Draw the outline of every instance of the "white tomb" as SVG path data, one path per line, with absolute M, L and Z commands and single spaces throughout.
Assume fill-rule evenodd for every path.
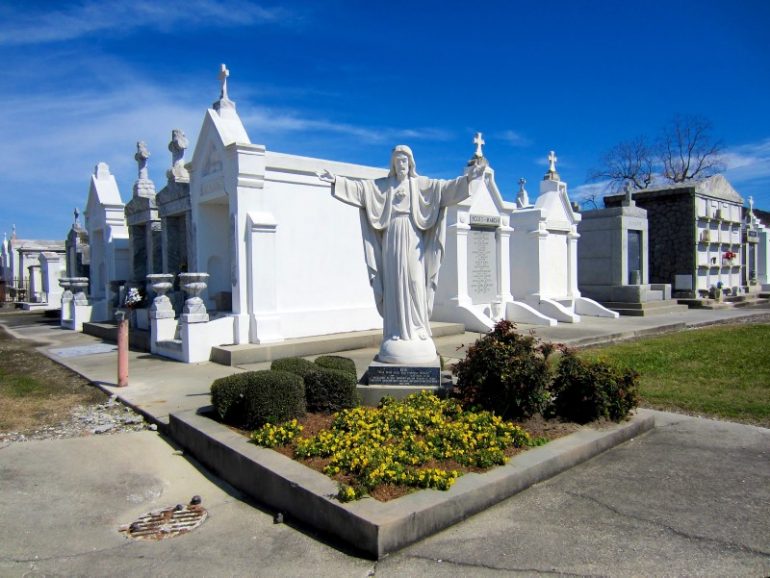
M 629 183 L 626 188 L 624 202 L 619 206 L 583 212 L 578 227 L 581 238 L 578 248 L 578 280 L 581 293 L 620 313 L 639 314 L 660 309 L 645 309 L 645 304 L 660 301 L 671 301 L 671 286 L 666 284 L 649 284 L 648 235 L 647 211 L 635 205 Z
M 115 305 L 110 285 L 111 281 L 128 279 L 129 271 L 129 255 L 128 230 L 125 219 L 124 205 L 116 181 L 107 164 L 102 162 L 97 165 L 91 179 L 85 217 L 86 229 L 90 246 L 90 287 L 89 298 L 92 309 L 92 318 L 87 320 L 77 320 L 76 326 L 82 326 L 83 321 L 102 321 L 112 319 Z
M 129 233 L 130 278 L 133 282 L 144 285 L 147 274 L 159 273 L 161 269 L 161 224 L 156 203 L 156 194 L 154 182 L 148 176 L 147 164 L 150 154 L 144 142 L 139 140 L 135 157 L 138 164 L 138 176 L 133 186 L 133 194 L 131 200 L 125 205 L 125 215 Z
M 63 290 L 58 281 L 65 275 L 65 255 L 59 253 L 48 251 L 40 253 L 40 263 L 41 283 L 42 301 L 45 305 L 45 309 L 59 309 L 61 306 L 61 297 Z
M 753 197 L 749 197 L 749 210 L 746 217 L 745 240 L 746 245 L 744 253 L 746 261 L 744 269 L 747 278 L 745 284 L 749 289 L 749 293 L 764 292 L 770 291 L 770 229 L 758 219 L 754 213 L 754 204 Z
M 214 345 L 277 342 L 292 338 L 382 328 L 369 284 L 362 245 L 359 215 L 331 197 L 329 185 L 318 180 L 316 174 L 324 168 L 346 177 L 373 179 L 387 175 L 387 170 L 267 151 L 265 146 L 252 143 L 227 92 L 228 70 L 222 65 L 220 97 L 206 113 L 190 163 L 185 167 L 189 172 L 190 242 L 188 271 L 208 274 L 207 288 L 201 295 L 210 319 L 206 322 L 179 324 L 181 337 L 183 328 L 195 343 L 194 351 L 187 345 L 155 343 L 154 347 L 161 354 L 187 361 L 208 359 L 210 348 Z M 157 334 L 167 336 L 171 332 L 160 328 Z
M 474 189 L 471 197 L 458 204 L 447 208 L 446 253 L 438 282 L 432 320 L 463 323 L 468 331 L 488 332 L 498 320 L 505 318 L 522 322 L 552 325 L 556 322 L 544 316 L 528 305 L 515 301 L 511 292 L 511 217 L 517 206 L 504 201 L 496 184 L 494 171 L 483 156 L 482 146 L 484 142 L 479 132 L 474 140 L 478 148 L 468 164 L 481 163 L 485 165 L 483 179 Z
M 582 315 L 617 318 L 618 314 L 602 306 L 595 301 L 582 297 L 577 284 L 577 243 L 580 236 L 576 228 L 582 216 L 573 210 L 567 192 L 567 183 L 561 181 L 555 166 L 557 158 L 552 150 L 548 157 L 549 168 L 540 184 L 540 193 L 533 207 L 522 208 L 511 214 L 511 291 L 515 300 L 524 303 L 547 318 L 557 321 L 572 323 L 579 322 Z M 525 194 L 520 193 L 518 198 L 527 198 Z

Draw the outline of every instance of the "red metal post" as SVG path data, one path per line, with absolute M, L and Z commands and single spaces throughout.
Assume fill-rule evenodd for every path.
M 118 387 L 124 387 L 128 385 L 128 360 L 129 338 L 129 320 L 125 312 L 118 312 L 116 315 L 118 322 L 118 333 L 117 338 L 118 354 L 117 383 Z

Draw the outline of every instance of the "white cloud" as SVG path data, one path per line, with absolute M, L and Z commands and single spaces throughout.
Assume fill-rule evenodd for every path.
M 450 140 L 453 136 L 446 130 L 433 128 L 405 129 L 382 127 L 367 127 L 343 123 L 338 123 L 323 119 L 310 119 L 295 111 L 279 111 L 264 107 L 250 107 L 248 112 L 242 114 L 241 118 L 249 133 L 253 134 L 283 132 L 308 132 L 346 135 L 359 140 L 367 144 L 382 143 L 392 143 L 396 141 L 408 139 L 434 141 L 443 141 Z
M 761 179 L 770 178 L 770 137 L 760 142 L 741 145 L 729 148 L 722 156 L 726 166 L 725 176 L 733 183 L 739 183 Z
M 264 23 L 297 23 L 298 17 L 279 7 L 266 7 L 244 0 L 171 0 L 160 2 L 152 0 L 135 0 L 128 2 L 114 1 L 89 1 L 78 3 L 61 3 L 58 10 L 34 10 L 34 4 L 26 3 L 22 10 L 16 6 L 7 5 L 0 8 L 0 45 L 26 45 L 70 40 L 100 32 L 127 32 L 141 28 L 169 31 L 180 26 L 189 28 L 198 26 L 223 27 L 249 26 Z
M 508 144 L 515 147 L 525 147 L 530 146 L 531 142 L 530 140 L 518 132 L 513 130 L 506 130 L 502 132 L 493 134 L 492 138 L 498 139 L 504 141 Z
M 602 181 L 594 183 L 584 184 L 570 189 L 569 194 L 570 199 L 576 202 L 586 209 L 599 208 L 603 206 L 602 198 L 610 192 L 611 181 Z

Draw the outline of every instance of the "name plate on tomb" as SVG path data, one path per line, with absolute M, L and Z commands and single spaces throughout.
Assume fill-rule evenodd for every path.
M 413 366 L 389 364 L 382 364 L 374 361 L 369 367 L 367 371 L 368 381 L 368 385 L 387 386 L 429 386 L 434 387 L 440 385 L 441 374 L 439 365 Z
M 468 286 L 468 292 L 473 304 L 489 303 L 495 300 L 498 292 L 496 243 L 495 230 L 479 228 L 471 228 L 468 234 L 468 252 L 467 256 Z
M 500 216 L 471 215 L 470 216 L 470 225 L 487 226 L 492 226 L 496 227 L 500 225 Z

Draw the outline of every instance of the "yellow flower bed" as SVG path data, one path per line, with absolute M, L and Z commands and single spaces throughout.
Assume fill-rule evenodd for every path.
M 343 475 L 353 480 L 351 484 L 342 486 L 337 497 L 344 502 L 356 499 L 381 484 L 393 484 L 414 487 L 447 490 L 462 473 L 455 469 L 447 470 L 426 465 L 451 460 L 462 466 L 486 468 L 507 462 L 505 450 L 510 447 L 523 447 L 534 443 L 527 432 L 518 426 L 486 411 L 476 412 L 464 411 L 457 401 L 440 399 L 432 394 L 423 392 L 399 401 L 389 398 L 383 399 L 378 408 L 358 407 L 336 413 L 330 428 L 310 437 L 300 437 L 301 429 L 296 420 L 282 425 L 266 425 L 252 434 L 252 440 L 269 448 L 294 442 L 294 455 L 298 458 L 328 458 L 324 473 L 333 477 Z

